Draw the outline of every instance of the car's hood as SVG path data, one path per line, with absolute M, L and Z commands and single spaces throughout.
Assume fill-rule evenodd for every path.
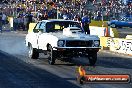
M 65 35 L 61 32 L 58 32 L 54 33 L 49 33 L 54 36 L 55 36 L 59 39 L 72 40 L 99 40 L 99 37 L 94 35 L 90 35 L 79 32 L 80 33 L 73 33 L 70 35 Z

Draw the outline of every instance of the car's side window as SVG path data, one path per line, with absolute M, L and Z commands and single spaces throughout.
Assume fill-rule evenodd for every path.
M 44 31 L 42 32 L 46 32 L 45 25 L 47 23 L 43 22 L 42 22 L 40 26 L 40 30 L 41 29 Z

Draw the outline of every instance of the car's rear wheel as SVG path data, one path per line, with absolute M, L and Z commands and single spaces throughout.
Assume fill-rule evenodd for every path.
M 47 48 L 48 54 L 48 61 L 50 65 L 54 65 L 55 63 L 55 51 L 53 49 L 51 45 L 50 44 Z
M 38 59 L 39 55 L 39 51 L 38 53 L 37 49 L 33 48 L 31 44 L 28 46 L 29 52 L 28 53 L 30 58 L 34 59 Z
M 90 65 L 90 66 L 94 66 L 97 60 L 97 52 L 92 52 L 94 53 L 90 53 L 88 57 Z

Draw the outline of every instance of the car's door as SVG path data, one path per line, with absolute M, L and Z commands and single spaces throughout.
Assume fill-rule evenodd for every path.
M 47 42 L 49 38 L 47 36 L 48 34 L 46 32 L 46 22 L 43 21 L 40 26 L 40 30 L 43 30 L 39 33 L 38 42 L 38 48 L 43 50 L 47 50 L 47 46 L 46 48 L 47 45 Z
M 47 50 L 47 44 L 51 44 L 52 47 L 58 46 L 57 45 L 58 38 L 54 35 L 52 34 L 56 34 L 53 30 L 55 26 L 54 27 L 54 23 L 52 26 L 52 22 L 42 22 L 41 26 L 40 24 L 40 29 L 43 29 L 43 33 L 39 35 L 38 41 L 39 49 L 46 50 Z M 48 23 L 48 27 L 47 25 Z
M 40 26 L 41 22 L 38 22 L 35 27 L 34 26 L 33 33 L 30 35 L 33 37 L 30 38 L 31 42 L 33 48 L 37 48 L 38 50 L 38 43 L 39 31 Z

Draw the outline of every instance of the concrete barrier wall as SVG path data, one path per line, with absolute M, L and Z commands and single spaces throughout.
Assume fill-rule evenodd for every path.
M 119 38 L 119 34 L 116 28 L 110 28 L 110 36 L 112 37 Z
M 106 33 L 106 28 L 108 27 L 101 27 L 93 26 L 88 27 L 90 28 L 90 34 L 92 35 L 96 35 L 100 37 L 103 36 L 107 36 L 105 35 Z M 114 37 L 118 38 L 119 36 L 119 34 L 116 28 L 108 28 L 108 33 L 110 37 Z
M 105 50 L 109 50 L 109 45 L 111 44 L 107 44 L 110 42 L 108 42 L 111 37 L 107 37 L 101 36 L 100 39 L 100 43 L 101 49 Z
M 37 23 L 30 23 L 29 26 L 28 33 L 34 32 L 33 31 L 33 30 L 35 26 Z
M 132 39 L 132 35 L 128 35 L 127 34 L 126 39 L 130 40 L 128 39 Z
M 115 38 L 111 38 L 110 46 L 110 50 L 115 52 L 127 54 L 132 55 L 132 38 L 131 40 L 123 39 Z
M 96 21 L 92 20 L 90 24 L 90 34 L 92 35 L 105 36 L 105 32 L 106 32 L 105 28 L 108 28 L 107 21 Z M 109 28 L 109 29 L 108 33 L 109 31 L 109 36 L 118 38 L 119 36 L 119 34 L 116 28 Z
M 103 47 L 106 47 L 101 49 L 106 49 L 107 48 L 111 51 L 112 51 L 125 54 L 132 55 L 132 39 L 119 38 L 105 37 L 100 37 L 100 41 L 102 42 L 99 44 Z
M 93 26 L 88 27 L 90 28 L 90 34 L 93 35 L 101 36 L 105 36 L 105 28 L 107 27 L 101 27 Z

